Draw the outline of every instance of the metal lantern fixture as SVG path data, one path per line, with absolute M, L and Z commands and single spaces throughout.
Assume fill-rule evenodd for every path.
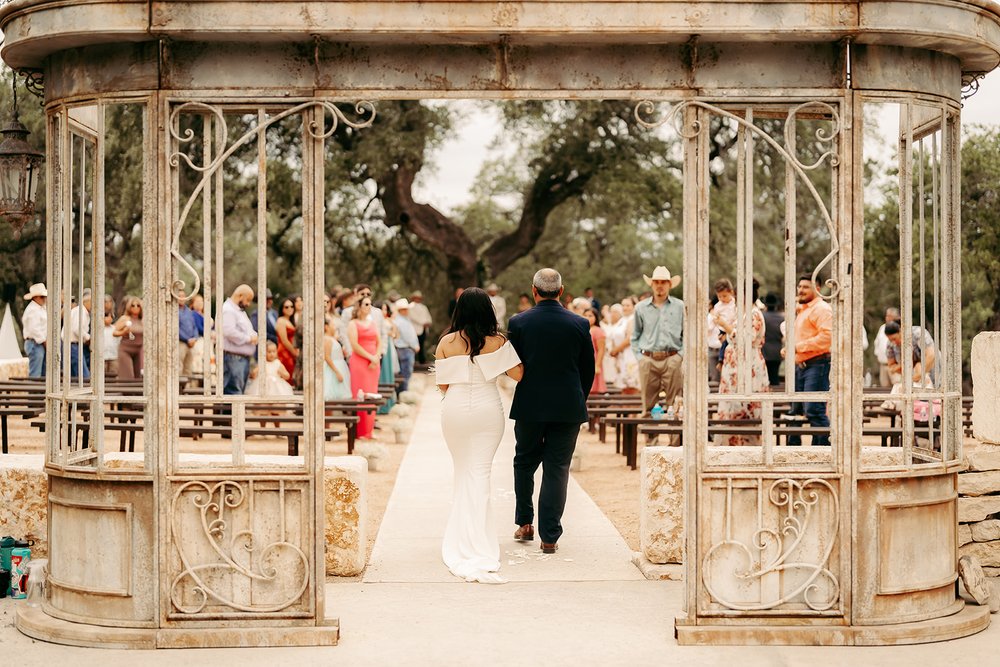
M 18 113 L 16 83 L 18 74 L 14 73 L 12 85 L 13 93 L 13 101 L 11 118 L 0 131 L 3 138 L 0 142 L 0 217 L 6 218 L 13 226 L 15 238 L 19 238 L 22 228 L 35 215 L 35 197 L 44 154 L 30 146 L 26 141 L 29 131 L 19 120 Z

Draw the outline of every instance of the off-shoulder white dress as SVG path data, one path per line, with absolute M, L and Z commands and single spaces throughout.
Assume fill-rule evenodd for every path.
M 492 516 L 490 479 L 493 458 L 504 433 L 506 421 L 497 385 L 497 377 L 521 362 L 511 343 L 507 342 L 496 351 L 470 358 L 467 354 L 440 359 L 435 362 L 437 384 L 449 385 L 442 404 L 441 418 L 442 432 L 454 462 L 454 497 L 442 547 L 443 560 L 453 574 L 470 582 L 505 583 L 497 573 L 500 567 L 498 538 Z

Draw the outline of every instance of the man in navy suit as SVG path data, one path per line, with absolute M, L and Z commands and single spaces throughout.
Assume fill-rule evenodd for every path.
M 581 424 L 588 420 L 586 402 L 595 374 L 594 350 L 587 320 L 563 308 L 559 300 L 563 292 L 561 275 L 553 269 L 544 268 L 534 274 L 532 291 L 536 306 L 511 318 L 508 325 L 509 339 L 524 364 L 524 374 L 515 391 L 510 415 L 515 421 L 514 483 L 516 499 L 515 522 L 518 526 L 514 536 L 517 541 L 528 542 L 534 539 L 534 509 L 533 505 L 534 475 L 540 464 L 543 470 L 538 506 L 539 532 L 542 552 L 555 553 L 562 530 L 561 519 L 565 505 L 571 462 Z

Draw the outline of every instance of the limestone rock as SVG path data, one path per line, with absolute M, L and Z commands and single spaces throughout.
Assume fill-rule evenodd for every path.
M 958 572 L 963 584 L 978 606 L 986 605 L 992 590 L 987 584 L 985 575 L 977 558 L 968 554 L 964 554 L 960 556 L 958 566 Z
M 414 391 L 408 390 L 400 393 L 398 398 L 400 402 L 405 404 L 412 405 L 419 403 L 419 395 Z
M 362 456 L 330 457 L 326 460 L 324 480 L 325 492 L 325 567 L 327 575 L 340 576 L 353 576 L 361 573 L 365 567 L 367 546 L 367 482 L 368 464 Z
M 683 449 L 669 446 L 646 446 L 641 453 L 641 483 L 640 548 L 643 554 L 650 562 L 658 564 L 683 562 L 684 549 Z
M 971 353 L 971 363 L 974 398 L 972 417 L 974 437 L 985 443 L 1000 444 L 1000 412 L 995 407 L 1000 404 L 1000 332 L 980 332 L 973 338 Z
M 959 549 L 960 556 L 970 555 L 976 558 L 983 566 L 994 567 L 1000 567 L 1000 540 L 988 542 L 975 542 L 961 546 Z
M 983 472 L 966 472 L 958 475 L 958 491 L 960 495 L 969 496 L 982 496 L 996 493 L 1000 493 L 1000 470 L 994 470 Z
M 47 476 L 43 471 L 43 455 L 15 455 L 7 454 L 2 457 L 0 472 L 0 523 L 4 535 L 10 535 L 20 539 L 31 539 L 35 541 L 32 551 L 32 558 L 47 557 Z
M 987 542 L 995 540 L 1000 540 L 1000 520 L 994 519 L 968 524 L 972 537 L 972 541 L 979 542 Z
M 979 497 L 958 497 L 958 521 L 961 523 L 970 523 L 984 520 L 992 515 L 1000 512 L 1000 496 L 983 496 Z
M 1000 567 L 983 567 L 984 572 L 987 577 L 995 578 L 993 577 L 1000 577 Z
M 960 546 L 969 543 L 973 541 L 972 531 L 970 527 L 971 524 L 958 524 L 958 542 Z
M 969 472 L 991 471 L 1000 470 L 1000 447 L 988 444 L 981 444 L 977 446 L 971 447 L 967 450 L 965 457 L 969 466 Z

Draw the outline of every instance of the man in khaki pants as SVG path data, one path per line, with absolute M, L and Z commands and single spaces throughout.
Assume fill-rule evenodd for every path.
M 631 347 L 639 363 L 639 376 L 644 414 L 648 414 L 657 401 L 661 392 L 665 395 L 665 407 L 672 405 L 682 390 L 682 359 L 684 307 L 682 300 L 669 297 L 670 290 L 680 284 L 681 276 L 672 276 L 665 266 L 657 266 L 651 277 L 644 275 L 644 280 L 652 289 L 652 296 L 636 304 Z

